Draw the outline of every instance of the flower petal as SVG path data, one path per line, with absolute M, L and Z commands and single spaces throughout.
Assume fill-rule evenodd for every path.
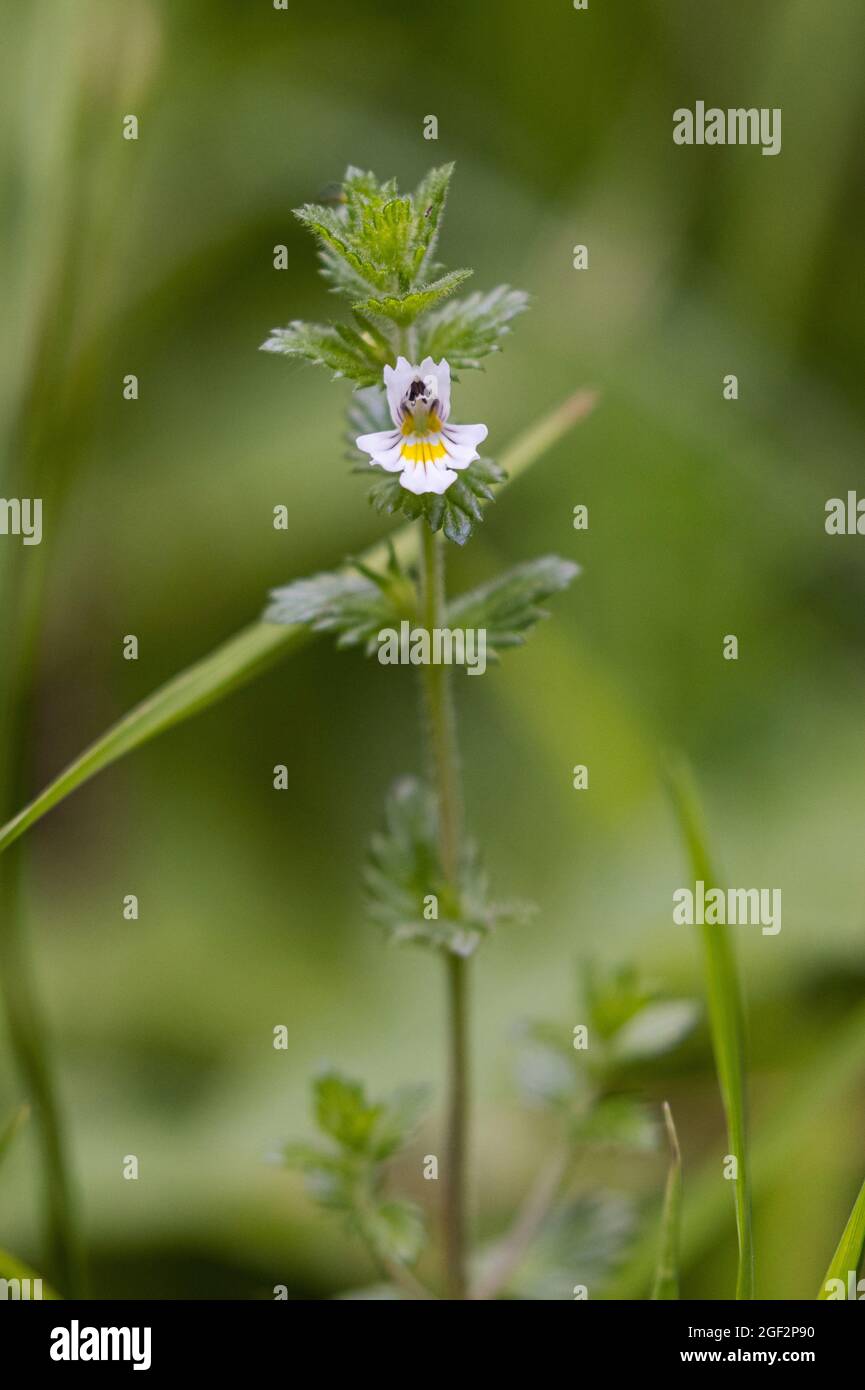
M 417 495 L 428 493 L 442 494 L 457 477 L 456 472 L 433 463 L 416 462 L 406 467 L 400 478 L 401 485 L 409 491 Z
M 447 421 L 450 410 L 451 390 L 450 367 L 446 359 L 442 359 L 438 364 L 429 355 L 421 363 L 418 369 L 418 374 L 424 380 L 431 375 L 435 376 L 437 380 L 437 395 L 439 403 L 438 416 L 442 422 Z
M 416 374 L 416 370 L 404 356 L 398 356 L 396 367 L 384 366 L 384 375 L 388 404 L 391 416 L 396 426 L 400 427 L 402 420 L 400 408 L 403 397 L 407 391 L 410 383 Z
M 487 428 L 483 424 L 473 426 L 448 426 L 442 431 L 441 439 L 447 451 L 449 464 L 455 468 L 464 468 L 479 457 L 475 444 L 486 438 Z
M 448 425 L 443 431 L 446 440 L 458 445 L 475 447 L 487 438 L 488 430 L 486 424 L 476 424 L 474 425 Z
M 402 448 L 402 434 L 396 430 L 373 433 L 361 436 L 356 439 L 356 444 L 358 448 L 372 456 L 372 461 L 389 471 L 397 471 L 402 466 L 400 459 Z

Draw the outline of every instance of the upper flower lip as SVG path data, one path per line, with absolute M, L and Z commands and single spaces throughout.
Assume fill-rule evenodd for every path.
M 451 381 L 449 364 L 444 358 L 438 363 L 427 355 L 418 366 L 413 366 L 405 357 L 399 356 L 395 367 L 384 366 L 384 378 L 390 413 L 396 427 L 401 427 L 408 407 L 412 402 L 410 398 L 414 384 L 419 383 L 424 389 L 424 399 L 429 398 L 433 389 L 438 406 L 435 412 L 443 423 L 447 420 L 450 412 Z M 434 382 L 434 388 L 430 383 L 430 377 Z
M 371 463 L 392 472 L 401 472 L 400 485 L 417 494 L 443 493 L 457 477 L 457 472 L 479 457 L 476 446 L 487 437 L 485 424 L 453 425 L 449 423 L 451 396 L 450 365 L 444 357 L 438 363 L 428 356 L 415 366 L 403 356 L 399 356 L 395 366 L 384 366 L 384 380 L 388 404 L 394 428 L 360 436 L 356 441 L 358 448 L 371 455 Z

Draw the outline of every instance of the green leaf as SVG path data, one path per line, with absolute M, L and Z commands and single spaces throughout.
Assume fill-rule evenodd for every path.
M 284 1151 L 285 1164 L 302 1170 L 310 1192 L 320 1204 L 345 1216 L 351 1229 L 365 1240 L 390 1274 L 394 1266 L 414 1263 L 425 1237 L 420 1213 L 414 1204 L 380 1196 L 386 1162 L 411 1139 L 428 1099 L 427 1087 L 403 1087 L 386 1101 L 369 1102 L 362 1084 L 329 1069 L 315 1080 L 313 1090 L 316 1121 L 321 1132 L 338 1147 L 327 1150 L 305 1143 L 288 1145 Z
M 727 1126 L 729 1150 L 736 1157 L 738 1176 L 733 1182 L 739 1255 L 736 1294 L 737 1299 L 753 1299 L 755 1286 L 750 1161 L 746 1087 L 744 1014 L 735 955 L 730 932 L 706 924 L 701 929 L 704 953 L 710 1027 L 716 1067 Z M 694 879 L 705 883 L 707 891 L 719 883 L 709 856 L 702 816 L 691 772 L 683 760 L 668 765 L 668 781 Z
M 323 365 L 332 371 L 335 379 L 348 378 L 363 386 L 370 386 L 380 381 L 384 363 L 389 360 L 389 355 L 383 353 L 378 343 L 345 325 L 319 325 L 294 321 L 285 328 L 272 330 L 270 337 L 260 346 L 263 351 L 306 360 L 316 365 Z
M 429 1088 L 424 1085 L 402 1087 L 378 1107 L 379 1112 L 372 1132 L 370 1148 L 375 1161 L 384 1161 L 404 1147 L 412 1137 L 429 1103 Z
M 316 1078 L 313 1089 L 316 1119 L 319 1129 L 352 1155 L 361 1155 L 377 1164 L 391 1157 L 410 1140 L 428 1103 L 429 1093 L 427 1086 L 400 1087 L 388 1100 L 368 1102 L 363 1085 L 331 1069 Z M 286 1160 L 297 1166 L 317 1166 L 324 1157 L 318 1149 L 303 1145 L 293 1145 L 286 1152 Z M 323 1155 L 332 1163 L 334 1156 Z
M 364 314 L 371 314 L 391 320 L 401 326 L 409 326 L 417 317 L 454 292 L 473 272 L 467 268 L 446 273 L 434 281 L 411 288 L 400 294 L 389 293 L 365 299 L 354 304 L 354 310 Z
M 316 1121 L 320 1130 L 335 1140 L 342 1147 L 358 1153 L 370 1154 L 372 1148 L 372 1137 L 382 1107 L 367 1102 L 363 1086 L 334 1072 L 328 1072 L 314 1080 Z
M 416 943 L 465 957 L 473 954 L 483 937 L 499 925 L 524 919 L 528 910 L 520 905 L 499 904 L 488 901 L 487 885 L 475 847 L 470 841 L 463 842 L 457 898 L 446 885 L 438 857 L 436 800 L 429 788 L 418 779 L 406 777 L 395 783 L 387 799 L 385 829 L 373 836 L 363 876 L 369 915 L 385 929 L 393 943 Z M 424 912 L 433 910 L 428 899 L 434 898 L 436 916 L 427 918 Z
M 419 1208 L 413 1203 L 401 1200 L 389 1200 L 379 1204 L 371 1211 L 362 1215 L 361 1220 L 364 1234 L 376 1253 L 385 1261 L 396 1261 L 401 1264 L 413 1265 L 420 1254 L 425 1238 L 423 1218 Z
M 299 1169 L 303 1173 L 308 1193 L 321 1205 L 329 1209 L 347 1212 L 352 1210 L 352 1195 L 361 1167 L 355 1158 L 323 1151 L 310 1145 L 292 1144 L 285 1147 L 283 1158 L 287 1167 Z
M 448 606 L 448 624 L 455 628 L 486 629 L 487 654 L 524 644 L 528 630 L 548 614 L 538 605 L 553 594 L 564 590 L 580 572 L 580 566 L 552 555 L 520 564 L 488 583 L 456 599 Z
M 410 198 L 403 196 L 395 196 L 385 201 L 368 205 L 363 211 L 361 229 L 361 235 L 365 244 L 373 250 L 376 263 L 384 269 L 390 278 L 394 277 L 406 283 L 410 281 L 408 261 L 414 227 L 414 209 Z
M 429 270 L 432 256 L 438 241 L 449 186 L 455 164 L 450 163 L 432 169 L 420 183 L 413 196 L 415 219 L 413 242 L 413 261 L 412 268 L 414 276 L 422 275 Z
M 420 328 L 418 354 L 421 358 L 428 355 L 437 360 L 445 356 L 453 370 L 480 368 L 483 357 L 501 350 L 502 339 L 509 333 L 512 320 L 528 307 L 528 294 L 503 285 L 485 294 L 477 292 L 463 299 L 453 300 L 432 312 Z
M 679 1300 L 679 1253 L 681 1222 L 682 1190 L 682 1173 L 681 1154 L 676 1130 L 669 1104 L 664 1102 L 663 1111 L 671 1152 L 671 1160 L 666 1183 L 662 1218 L 660 1247 L 651 1299 L 664 1301 Z
M 429 493 L 418 496 L 401 486 L 399 475 L 374 468 L 375 475 L 369 494 L 370 503 L 378 511 L 390 514 L 401 513 L 413 521 L 423 516 L 433 532 L 441 530 L 448 539 L 459 545 L 465 544 L 483 519 L 482 503 L 494 500 L 492 486 L 504 483 L 506 476 L 505 471 L 491 460 L 477 459 L 461 472 L 444 494 Z M 359 472 L 369 475 L 369 468 L 360 468 Z
M 611 1050 L 613 1058 L 621 1064 L 650 1059 L 675 1048 L 694 1028 L 699 1014 L 695 1001 L 683 1000 L 662 1000 L 648 1004 L 627 1021 L 616 1035 Z
M 817 1296 L 820 1301 L 841 1298 L 848 1298 L 850 1294 L 850 1277 L 852 1273 L 854 1285 L 865 1247 L 865 1183 L 863 1183 Z M 840 1281 L 843 1291 L 839 1291 L 836 1281 Z M 859 1298 L 858 1291 L 852 1297 Z
M 271 592 L 271 602 L 264 614 L 264 621 L 289 625 L 306 624 L 313 632 L 338 633 L 337 647 L 363 646 L 368 654 L 374 651 L 379 630 L 398 623 L 409 614 L 413 591 L 406 579 L 404 591 L 399 578 L 378 583 L 362 574 L 334 571 L 299 580 Z
M 356 166 L 348 165 L 342 187 L 342 193 L 351 215 L 352 210 L 363 206 L 363 199 L 387 199 L 393 197 L 397 190 L 396 180 L 392 178 L 382 184 L 374 172 L 362 170 Z
M 206 709 L 275 664 L 279 659 L 301 648 L 310 638 L 310 629 L 305 626 L 289 627 L 256 621 L 240 631 L 202 659 L 184 669 L 97 738 L 33 799 L 0 829 L 0 852 L 5 850 L 60 802 L 106 767 L 186 719 Z M 518 437 L 503 460 L 511 477 L 521 474 L 569 432 L 593 407 L 596 399 L 590 392 L 577 392 Z M 391 537 L 404 565 L 416 558 L 418 539 L 415 528 L 405 525 Z M 364 553 L 363 560 L 372 567 L 386 563 L 388 544 L 381 542 Z M 498 481 L 504 481 L 504 470 L 496 470 Z
M 330 254 L 329 266 L 333 269 L 338 258 L 364 285 L 380 290 L 388 288 L 388 272 L 386 267 L 376 263 L 368 247 L 363 246 L 352 232 L 344 212 L 314 205 L 306 205 L 295 210 L 295 215 L 304 226 L 318 237 Z
M 452 164 L 431 170 L 413 195 L 400 195 L 393 179 L 381 185 L 374 174 L 350 167 L 346 172 L 336 208 L 309 204 L 295 211 L 295 216 L 319 239 L 323 273 L 335 290 L 357 297 L 372 288 L 383 292 L 404 294 L 416 284 L 418 278 L 432 270 L 432 255 L 439 234 Z
M 634 966 L 627 964 L 600 971 L 588 963 L 583 969 L 583 989 L 591 1032 L 606 1043 L 612 1042 L 625 1026 L 656 998 L 656 991 L 640 974 Z

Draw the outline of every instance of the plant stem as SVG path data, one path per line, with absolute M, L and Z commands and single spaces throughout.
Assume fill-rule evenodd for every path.
M 444 1226 L 445 1288 L 449 1299 L 466 1299 L 466 1182 L 468 1087 L 468 960 L 450 952 L 446 957 L 449 1047 L 447 1125 L 444 1172 L 443 1222 Z M 462 812 L 456 732 L 449 668 L 431 662 L 424 667 L 425 723 L 437 799 L 439 854 L 447 892 L 455 898 L 458 893 Z M 444 558 L 443 542 L 421 519 L 422 599 L 423 622 L 430 632 L 445 625 Z
M 57 1093 L 47 1025 L 40 1002 L 21 899 L 21 856 L 18 852 L 0 862 L 0 985 L 11 1043 L 33 1111 L 42 1160 L 49 1270 L 56 1285 L 67 1297 L 79 1296 L 83 1288 L 83 1265 L 76 1204 L 70 1175 L 66 1141 Z M 7 611 L 19 614 L 0 692 L 0 722 L 6 743 L 0 763 L 0 801 L 4 814 L 20 803 L 24 788 L 32 706 L 37 622 L 40 608 L 43 572 L 32 565 L 25 579 L 20 566 L 12 572 L 4 595 Z

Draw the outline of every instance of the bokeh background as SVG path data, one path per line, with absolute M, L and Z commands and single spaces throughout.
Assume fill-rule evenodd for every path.
M 458 690 L 468 809 L 498 887 L 540 905 L 532 925 L 489 943 L 474 974 L 475 1219 L 487 1235 L 502 1227 L 551 1141 L 544 1119 L 522 1107 L 514 1085 L 514 1026 L 540 1016 L 571 1030 L 580 960 L 633 961 L 676 994 L 703 997 L 697 939 L 671 922 L 671 891 L 689 879 L 658 769 L 664 748 L 685 749 L 701 780 L 714 848 L 733 884 L 783 889 L 783 931 L 775 938 L 738 928 L 750 1026 L 759 1294 L 813 1297 L 861 1180 L 865 1147 L 864 540 L 826 537 L 824 502 L 863 484 L 863 50 L 865 11 L 859 1 L 606 2 L 578 14 L 567 0 L 410 6 L 354 0 L 275 11 L 269 0 L 5 0 L 2 93 L 2 494 L 46 497 L 45 540 L 25 561 L 44 574 L 27 790 L 33 792 L 132 703 L 257 615 L 271 586 L 331 565 L 386 532 L 341 455 L 346 385 L 256 350 L 272 326 L 333 312 L 309 240 L 290 214 L 354 163 L 414 185 L 430 163 L 457 160 L 442 258 L 475 267 L 478 289 L 505 281 L 531 290 L 534 305 L 485 374 L 463 374 L 458 417 L 489 422 L 491 453 L 579 385 L 600 389 L 598 410 L 492 508 L 479 539 L 450 561 L 454 589 L 549 550 L 579 560 L 585 572 L 523 652 Z M 328 1059 L 380 1090 L 428 1080 L 441 1104 L 443 1001 L 438 963 L 421 951 L 388 949 L 360 912 L 359 869 L 389 781 L 420 766 L 413 682 L 319 643 L 109 771 L 52 814 L 22 845 L 28 913 L 81 1194 L 96 1295 L 167 1297 L 327 1296 L 372 1278 L 365 1255 L 267 1155 L 309 1131 L 308 1076 Z M 673 1101 L 694 1192 L 684 1289 L 691 1298 L 730 1297 L 735 1256 L 731 1193 L 715 1176 L 727 1146 L 704 1024 L 688 1044 L 643 1079 L 647 1099 Z M 673 146 L 672 110 L 695 103 L 783 107 L 783 154 Z M 32 1132 L 17 1143 L 0 1176 L 0 1243 L 40 1267 L 39 1188 Z M 662 1155 L 607 1180 L 656 1198 L 665 1171 Z M 5 1045 L 0 1055 L 0 1111 L 25 1098 Z M 590 791 L 571 790 L 574 763 L 590 765 Z M 289 765 L 290 792 L 272 790 L 274 763 Z M 739 635 L 739 662 L 721 660 L 724 634 Z M 126 113 L 140 116 L 138 143 L 120 139 Z M 140 400 L 121 399 L 122 376 L 139 375 Z M 590 507 L 589 532 L 572 530 L 574 504 Z M 139 894 L 140 921 L 123 921 L 121 900 Z M 121 659 L 125 633 L 140 637 L 139 661 Z M 120 1176 L 126 1153 L 142 1162 L 137 1184 Z M 721 399 L 727 372 L 739 375 L 739 402 Z M 589 245 L 589 270 L 572 269 L 574 244 Z M 436 1107 L 417 1151 L 436 1149 Z M 289 1051 L 273 1051 L 272 1027 L 288 1027 Z M 273 269 L 274 244 L 288 245 L 289 269 Z M 277 503 L 289 508 L 287 533 L 270 524 Z M 428 113 L 440 121 L 436 144 L 421 138 Z

